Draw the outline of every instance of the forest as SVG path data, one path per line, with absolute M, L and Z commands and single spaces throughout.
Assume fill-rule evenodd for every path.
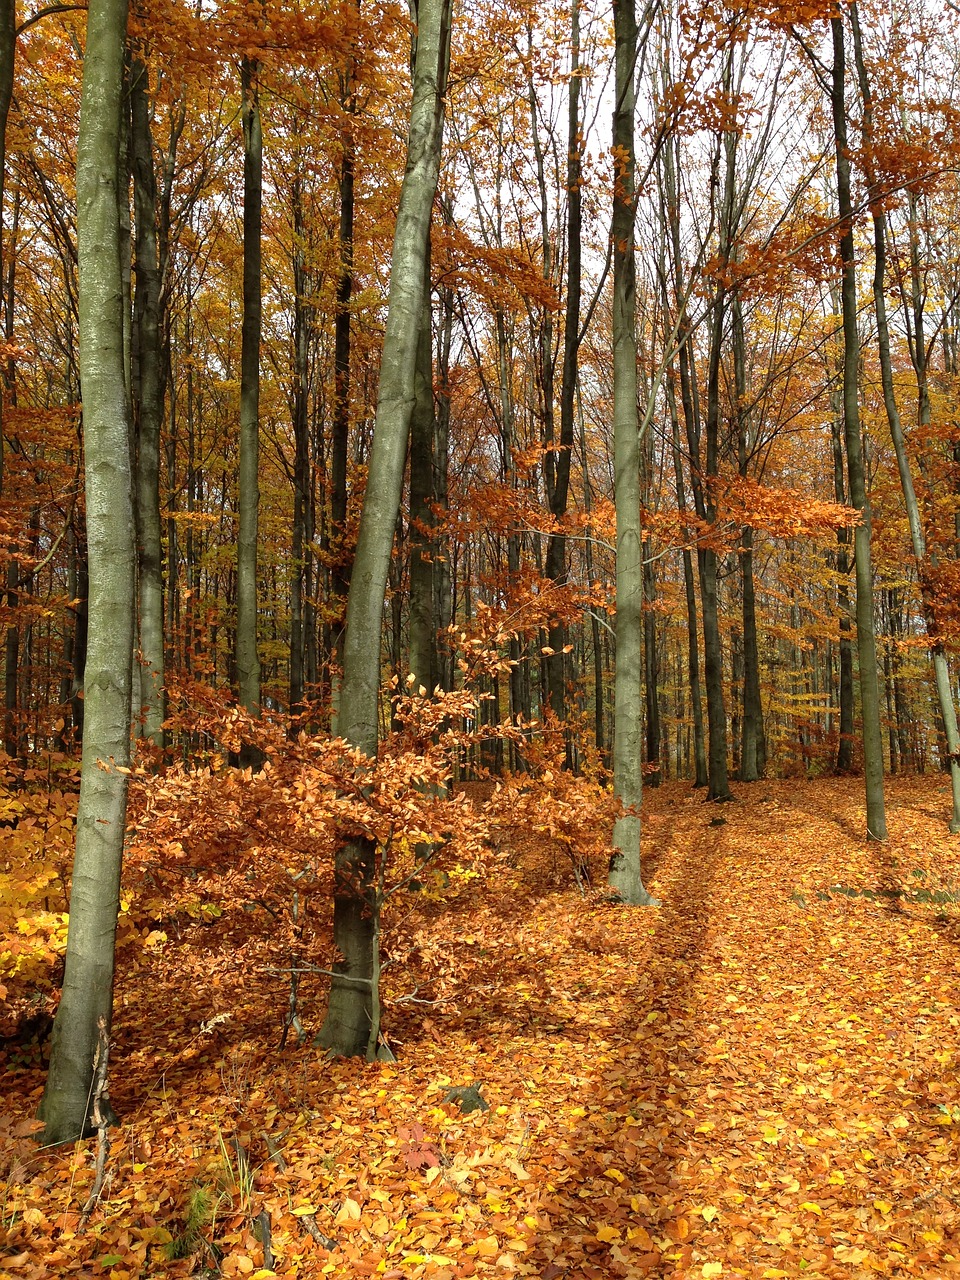
M 960 685 L 960 115 L 960 10 L 949 0 L 747 0 L 742 4 L 408 0 L 0 0 L 0 1277 L 536 1277 L 545 1280 L 960 1276 Z

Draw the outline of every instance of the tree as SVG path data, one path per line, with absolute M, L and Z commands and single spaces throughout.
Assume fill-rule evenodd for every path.
M 238 517 L 236 657 L 239 699 L 247 710 L 257 715 L 260 708 L 260 665 L 258 653 L 257 598 L 257 553 L 259 518 L 259 428 L 261 312 L 261 243 L 262 149 L 257 62 L 245 55 L 241 64 L 242 112 L 244 155 L 243 278 L 242 354 L 241 359 L 239 513 Z M 256 761 L 247 746 L 244 756 L 248 765 Z
M 843 19 L 831 19 L 834 58 L 831 89 L 831 101 L 835 142 L 838 209 L 840 222 L 841 296 L 843 339 L 843 429 L 850 502 L 862 516 L 854 535 L 854 560 L 856 584 L 856 618 L 868 835 L 870 839 L 885 840 L 886 830 L 883 778 L 883 753 L 873 601 L 873 576 L 871 562 L 871 510 L 867 494 L 858 400 L 860 351 L 857 324 L 856 268 L 845 96 L 845 56 Z
M 885 294 L 886 262 L 886 216 L 872 163 L 867 159 L 874 237 L 875 269 L 873 287 L 883 399 L 898 470 L 910 532 L 911 546 L 916 563 L 925 626 L 929 637 L 936 690 L 946 741 L 948 766 L 951 778 L 952 806 L 949 831 L 960 834 L 960 737 L 948 660 L 939 631 L 931 588 L 929 567 L 936 568 L 936 554 L 928 555 L 926 539 L 895 392 Z M 873 132 L 872 94 L 863 50 L 857 3 L 853 2 L 850 9 L 856 69 L 864 108 L 864 129 L 868 150 L 877 144 Z M 919 351 L 923 341 L 921 326 L 916 324 L 915 350 Z M 921 414 L 925 396 L 921 386 Z
M 164 695 L 164 650 L 162 552 L 159 479 L 160 443 L 164 395 L 161 338 L 161 287 L 157 247 L 157 189 L 150 118 L 148 68 L 139 53 L 130 64 L 131 144 L 135 218 L 135 323 L 136 373 L 133 390 L 136 442 L 136 503 L 137 507 L 139 635 L 144 738 L 163 745 Z
M 615 795 L 624 809 L 614 824 L 609 883 L 621 900 L 629 905 L 656 905 L 642 883 L 640 852 L 642 783 L 643 580 L 640 487 L 640 429 L 637 396 L 636 283 L 634 239 L 635 207 L 635 88 L 638 40 L 634 0 L 614 0 L 616 59 L 616 94 L 613 131 L 614 187 L 611 233 L 613 244 L 613 319 L 614 455 L 616 520 L 616 649 L 613 766 Z
M 416 53 L 406 161 L 393 244 L 387 324 L 384 337 L 375 427 L 357 547 L 349 589 L 339 716 L 340 735 L 373 761 L 377 753 L 382 611 L 394 535 L 399 511 L 412 410 L 428 263 L 430 220 L 438 182 L 443 126 L 443 97 L 448 57 L 450 0 L 420 0 L 417 12 Z M 316 1042 L 345 1056 L 376 1055 L 380 1011 L 374 1007 L 373 984 L 377 960 L 372 877 L 375 849 L 372 840 L 362 836 L 345 842 L 337 851 L 333 939 L 338 950 L 327 1015 Z
M 88 1131 L 91 1120 L 95 1061 L 106 1052 L 112 1016 L 114 952 L 125 823 L 130 739 L 131 664 L 134 633 L 135 541 L 130 448 L 130 427 L 125 390 L 118 183 L 118 166 L 127 0 L 92 0 L 89 10 L 77 162 L 78 255 L 80 278 L 80 363 L 84 408 L 87 526 L 90 584 L 90 628 L 86 667 L 82 769 L 63 994 L 54 1025 L 49 1073 L 41 1108 L 46 1144 L 69 1143 Z

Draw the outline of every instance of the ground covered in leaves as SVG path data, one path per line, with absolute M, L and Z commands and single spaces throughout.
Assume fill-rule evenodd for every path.
M 379 1276 L 392 1278 L 531 1275 L 542 1280 L 654 1277 L 838 1277 L 960 1275 L 960 839 L 947 835 L 948 794 L 941 777 L 888 783 L 888 842 L 866 845 L 861 784 L 856 780 L 766 782 L 740 788 L 737 803 L 709 807 L 685 784 L 669 784 L 644 796 L 646 879 L 663 904 L 657 909 L 619 909 L 580 889 L 564 851 L 528 827 L 500 827 L 496 870 L 452 886 L 449 897 L 409 894 L 409 910 L 387 942 L 388 1024 L 396 1065 L 330 1061 L 293 1037 L 278 1051 L 288 987 L 283 954 L 269 962 L 269 929 L 251 951 L 231 913 L 191 922 L 120 971 L 112 1096 L 123 1123 L 114 1133 L 104 1197 L 82 1233 L 77 1218 L 93 1178 L 94 1142 L 56 1153 L 37 1152 L 31 1129 L 44 1078 L 36 1045 L 8 1046 L 0 1124 L 0 1276 Z M 302 1019 L 314 1031 L 322 1014 L 322 977 L 301 983 Z M 452 1087 L 477 1084 L 490 1107 L 465 1114 L 444 1098 Z

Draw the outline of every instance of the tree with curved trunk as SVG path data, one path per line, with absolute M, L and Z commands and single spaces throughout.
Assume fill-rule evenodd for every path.
M 106 1050 L 113 1005 L 114 950 L 125 823 L 130 739 L 131 658 L 134 632 L 135 544 L 128 405 L 125 391 L 118 181 L 118 163 L 127 0 L 91 0 L 84 63 L 77 168 L 78 252 L 80 286 L 80 352 L 86 473 L 86 501 L 90 588 L 90 628 L 86 666 L 82 769 L 63 994 L 54 1025 L 49 1072 L 41 1109 L 46 1144 L 72 1142 L 90 1128 L 95 1062 Z M 101 1115 L 108 1108 L 100 1098 Z
M 339 718 L 340 735 L 373 761 L 377 754 L 382 612 L 393 542 L 400 505 L 412 411 L 416 397 L 415 384 L 424 302 L 432 207 L 438 183 L 443 124 L 443 96 L 448 56 L 450 0 L 419 0 L 414 78 L 406 163 L 393 244 L 387 321 L 383 346 L 375 427 L 348 601 Z M 375 847 L 370 839 L 360 838 L 348 841 L 337 850 L 335 872 L 334 941 L 338 951 L 327 1014 L 316 1042 L 340 1054 L 376 1056 L 379 1030 L 378 975 L 378 905 L 374 881 Z

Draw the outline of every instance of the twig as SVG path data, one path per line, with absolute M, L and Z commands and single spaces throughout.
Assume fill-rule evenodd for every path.
M 329 1251 L 333 1251 L 339 1247 L 337 1241 L 323 1234 L 318 1225 L 315 1213 L 301 1214 L 296 1215 L 301 1226 L 316 1242 Z M 263 1138 L 271 1159 L 281 1174 L 285 1173 L 288 1168 L 278 1145 L 267 1133 L 263 1132 Z
M 264 1207 L 253 1221 L 259 1226 L 261 1243 L 263 1248 L 263 1256 L 264 1270 L 273 1271 L 274 1258 L 272 1247 L 271 1220 L 268 1212 Z
M 101 1015 L 98 1019 L 98 1041 L 94 1057 L 92 1119 L 97 1131 L 97 1145 L 94 1182 L 88 1198 L 81 1211 L 78 1230 L 84 1230 L 97 1204 L 104 1185 L 106 1165 L 110 1150 L 109 1130 L 110 1114 L 109 1105 L 103 1106 L 106 1099 L 109 1042 L 105 1018 Z

